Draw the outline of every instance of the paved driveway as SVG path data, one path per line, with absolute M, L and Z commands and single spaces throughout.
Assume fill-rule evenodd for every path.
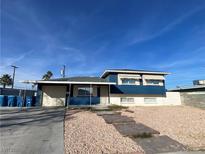
M 63 122 L 64 116 L 64 112 L 65 112 L 63 108 L 43 109 L 37 108 L 39 109 L 31 109 L 22 111 L 18 111 L 18 109 L 13 110 L 9 109 L 10 110 L 4 110 L 0 109 L 0 153 L 3 154 L 11 154 L 9 153 L 16 154 L 63 154 L 64 152 Z

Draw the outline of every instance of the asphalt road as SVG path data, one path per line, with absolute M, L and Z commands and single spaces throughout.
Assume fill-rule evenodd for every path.
M 63 127 L 64 112 L 65 112 L 63 108 L 43 109 L 39 108 L 37 109 L 32 109 L 20 111 L 18 109 L 14 109 L 4 110 L 0 109 L 0 153 L 3 154 L 64 154 L 64 132 Z

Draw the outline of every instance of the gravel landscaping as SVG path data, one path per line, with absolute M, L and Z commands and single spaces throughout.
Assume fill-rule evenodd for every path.
M 158 107 L 131 107 L 128 109 L 134 112 L 129 112 L 123 111 L 122 115 L 126 115 L 130 117 L 133 117 L 136 122 L 140 122 L 160 132 L 161 135 L 166 135 L 175 140 L 187 146 L 191 149 L 205 149 L 205 110 L 203 110 L 187 106 L 162 106 Z
M 76 153 L 96 153 L 94 154 L 103 153 L 129 153 L 129 154 L 133 153 L 137 154 L 138 153 L 144 153 L 144 152 L 140 146 L 136 144 L 133 140 L 127 137 L 123 137 L 115 128 L 112 124 L 107 124 L 101 116 L 97 116 L 96 113 L 93 113 L 89 111 L 81 110 L 68 110 L 65 117 L 65 149 L 65 153 L 69 154 Z

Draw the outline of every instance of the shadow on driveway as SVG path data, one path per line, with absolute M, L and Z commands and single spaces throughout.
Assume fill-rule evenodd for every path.
M 18 109 L 0 110 L 0 132 L 1 138 L 0 149 L 0 153 L 19 153 L 23 154 L 34 153 L 46 153 L 44 154 L 64 153 L 64 124 L 64 120 L 65 108 L 31 108 L 31 109 L 19 111 Z

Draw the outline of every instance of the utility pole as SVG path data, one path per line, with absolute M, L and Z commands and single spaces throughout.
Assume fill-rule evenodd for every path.
M 11 65 L 12 68 L 13 66 L 13 76 L 12 80 L 13 78 L 12 85 L 12 90 L 14 86 L 15 75 L 15 72 L 16 68 L 20 68 L 14 65 Z
M 64 79 L 65 77 L 65 67 L 67 66 L 63 65 L 63 69 L 61 70 L 61 74 L 63 77 Z

